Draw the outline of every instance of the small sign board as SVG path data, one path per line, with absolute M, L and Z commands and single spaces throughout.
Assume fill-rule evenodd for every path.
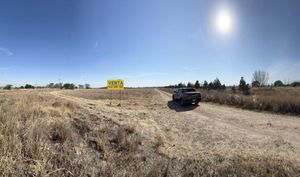
M 124 80 L 119 79 L 117 80 L 107 80 L 107 89 L 110 90 L 124 90 Z

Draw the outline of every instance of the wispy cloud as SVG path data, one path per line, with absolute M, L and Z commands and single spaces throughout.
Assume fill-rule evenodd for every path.
M 0 52 L 8 56 L 12 56 L 13 54 L 14 53 L 7 48 L 0 46 Z

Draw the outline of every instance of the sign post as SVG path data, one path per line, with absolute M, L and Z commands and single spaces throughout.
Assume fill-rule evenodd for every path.
M 121 98 L 122 90 L 124 90 L 124 80 L 120 79 L 116 80 L 107 80 L 107 90 L 110 90 L 111 92 L 111 100 L 112 98 L 112 91 L 115 90 L 119 90 L 120 92 L 120 107 L 121 105 Z

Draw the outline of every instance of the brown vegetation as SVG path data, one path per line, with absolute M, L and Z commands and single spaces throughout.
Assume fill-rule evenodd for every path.
M 222 147 L 198 152 L 202 154 L 196 158 L 177 157 L 164 152 L 169 142 L 166 142 L 165 135 L 161 137 L 148 137 L 131 126 L 115 122 L 119 113 L 113 112 L 117 107 L 108 108 L 110 117 L 101 112 L 96 113 L 90 111 L 78 103 L 58 98 L 46 91 L 32 90 L 34 91 L 10 91 L 0 92 L 0 176 L 300 176 L 299 162 L 271 152 L 244 151 Z M 136 90 L 127 92 L 126 103 L 132 112 L 136 112 L 137 118 L 141 120 L 149 119 L 153 121 L 150 115 L 159 115 L 158 111 L 168 110 L 166 106 L 157 99 L 159 95 L 149 88 L 148 90 Z M 99 95 L 99 90 L 91 90 L 89 91 L 62 91 L 62 93 L 93 100 L 110 98 L 108 92 L 102 89 Z M 130 116 L 128 122 L 135 121 Z M 165 121 L 164 119 L 157 117 L 157 120 Z M 150 129 L 153 124 L 149 124 Z
M 232 91 L 229 87 L 225 90 L 214 90 L 200 89 L 202 96 L 202 101 L 207 102 L 211 102 L 239 107 L 244 109 L 264 111 L 268 111 L 277 113 L 288 114 L 293 114 L 300 115 L 300 87 L 278 87 L 274 88 L 268 87 L 263 87 L 259 88 L 251 88 L 251 94 L 247 96 L 236 90 Z M 172 93 L 174 89 L 164 88 L 162 90 L 167 92 Z

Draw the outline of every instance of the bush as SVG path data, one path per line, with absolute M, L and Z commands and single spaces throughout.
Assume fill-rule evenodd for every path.
M 294 82 L 290 85 L 293 87 L 295 87 L 300 86 L 300 82 Z
M 250 88 L 248 83 L 247 85 L 243 77 L 241 77 L 239 86 L 239 90 L 242 92 L 243 92 L 244 95 L 250 95 Z
M 252 87 L 259 87 L 260 86 L 260 82 L 258 81 L 253 81 L 252 83 Z
M 9 85 L 6 85 L 3 89 L 7 90 L 11 90 L 12 89 L 12 85 L 8 84 Z
M 284 86 L 283 82 L 280 80 L 278 80 L 274 82 L 274 86 L 277 87 L 279 87 Z
M 34 86 L 30 85 L 31 84 L 26 84 L 25 87 L 25 89 L 34 89 Z
M 71 83 L 65 83 L 63 86 L 64 89 L 74 89 L 75 87 L 75 85 Z
M 85 84 L 85 89 L 90 89 L 90 87 L 91 89 L 90 84 Z

